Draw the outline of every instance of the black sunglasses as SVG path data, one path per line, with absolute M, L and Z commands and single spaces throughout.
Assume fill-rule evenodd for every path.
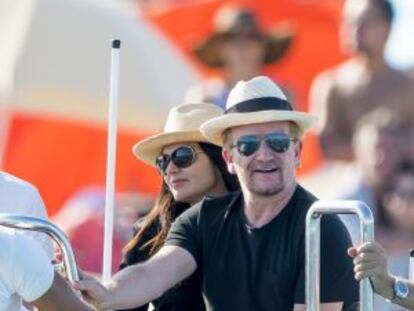
M 174 165 L 180 168 L 184 168 L 188 167 L 193 164 L 196 158 L 196 154 L 202 152 L 201 150 L 197 151 L 190 146 L 181 146 L 173 151 L 171 154 L 160 154 L 156 159 L 156 166 L 159 171 L 163 174 L 165 174 L 167 168 L 171 161 L 175 164 Z
M 250 156 L 254 154 L 260 148 L 261 142 L 264 139 L 268 147 L 272 150 L 278 153 L 282 153 L 286 152 L 289 148 L 291 142 L 297 141 L 297 139 L 289 137 L 287 134 L 279 132 L 262 135 L 247 135 L 239 137 L 237 141 L 230 148 L 237 148 L 238 152 L 243 156 Z

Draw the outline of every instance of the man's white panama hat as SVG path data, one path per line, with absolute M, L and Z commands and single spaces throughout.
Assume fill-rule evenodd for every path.
M 303 133 L 316 124 L 317 118 L 308 113 L 295 111 L 280 88 L 270 78 L 263 76 L 259 76 L 247 81 L 239 81 L 231 91 L 228 97 L 224 114 L 209 120 L 202 124 L 200 129 L 202 134 L 212 143 L 221 146 L 223 145 L 223 134 L 226 129 L 238 126 L 262 123 L 278 121 L 291 121 L 297 124 L 301 131 Z
M 190 104 L 184 104 L 171 108 L 167 117 L 163 132 L 149 137 L 138 142 L 133 147 L 133 154 L 142 161 L 153 166 L 155 166 L 156 157 L 160 154 L 165 146 L 175 143 L 196 142 L 209 142 L 200 132 L 200 125 L 211 118 L 222 115 L 223 111 L 221 108 L 215 105 L 207 103 L 192 103 Z

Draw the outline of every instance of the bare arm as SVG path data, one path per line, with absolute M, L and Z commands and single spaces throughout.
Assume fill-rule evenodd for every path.
M 80 311 L 91 311 L 95 310 L 95 309 L 83 302 L 81 300 L 71 288 L 70 286 L 59 274 L 55 273 L 54 280 L 52 285 L 46 293 L 39 298 L 32 302 L 39 310 L 44 311 L 71 311 L 75 310 Z
M 83 291 L 89 296 L 91 302 L 98 307 L 99 310 L 126 309 L 140 306 L 157 298 L 174 285 L 191 275 L 196 269 L 196 262 L 192 255 L 182 248 L 175 246 L 164 246 L 152 257 L 144 263 L 130 266 L 119 272 L 114 276 L 109 284 L 105 288 L 96 281 L 90 278 L 83 280 L 73 286 Z
M 316 78 L 311 88 L 310 99 L 310 108 L 312 112 L 320 118 L 319 136 L 321 148 L 324 156 L 328 159 L 337 160 L 348 160 L 352 159 L 352 151 L 348 132 L 345 119 L 346 119 L 346 115 L 342 112 L 344 104 L 338 96 L 332 81 L 334 77 L 329 73 L 324 73 Z

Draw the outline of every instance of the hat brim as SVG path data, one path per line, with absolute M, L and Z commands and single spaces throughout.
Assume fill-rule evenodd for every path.
M 186 132 L 181 132 L 163 133 L 152 136 L 140 141 L 134 145 L 132 149 L 133 153 L 137 158 L 150 165 L 155 166 L 155 161 L 157 156 L 161 153 L 163 148 L 168 145 L 176 143 L 193 142 L 209 142 L 199 131 L 188 131 Z
M 200 129 L 202 133 L 209 142 L 223 147 L 223 134 L 225 130 L 234 127 L 246 125 L 257 124 L 279 121 L 290 121 L 296 123 L 304 133 L 305 132 L 317 123 L 317 118 L 314 116 L 304 112 L 292 111 L 282 111 L 267 110 L 248 113 L 233 113 L 214 118 L 202 124 Z
M 260 33 L 258 37 L 263 43 L 265 46 L 265 54 L 263 60 L 263 64 L 270 64 L 282 58 L 288 50 L 294 37 L 294 33 L 289 30 L 282 31 L 278 30 L 275 30 L 267 34 L 265 33 Z M 221 44 L 225 41 L 228 36 L 228 32 L 215 32 L 208 38 L 197 45 L 193 50 L 196 56 L 207 66 L 213 68 L 219 68 L 224 66 L 223 62 L 222 62 L 219 50 Z

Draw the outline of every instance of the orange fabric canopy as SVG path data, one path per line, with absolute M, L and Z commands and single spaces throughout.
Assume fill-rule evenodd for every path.
M 56 213 L 68 197 L 83 187 L 94 185 L 105 185 L 106 179 L 107 135 L 105 126 L 93 126 L 83 123 L 35 116 L 22 113 L 14 113 L 11 117 L 11 123 L 4 163 L 4 170 L 33 183 L 39 190 L 45 202 L 50 216 Z M 120 129 L 118 133 L 117 145 L 116 186 L 118 191 L 139 191 L 149 194 L 156 194 L 159 188 L 160 180 L 156 170 L 144 164 L 133 156 L 131 150 L 133 144 L 150 133 L 133 133 Z

